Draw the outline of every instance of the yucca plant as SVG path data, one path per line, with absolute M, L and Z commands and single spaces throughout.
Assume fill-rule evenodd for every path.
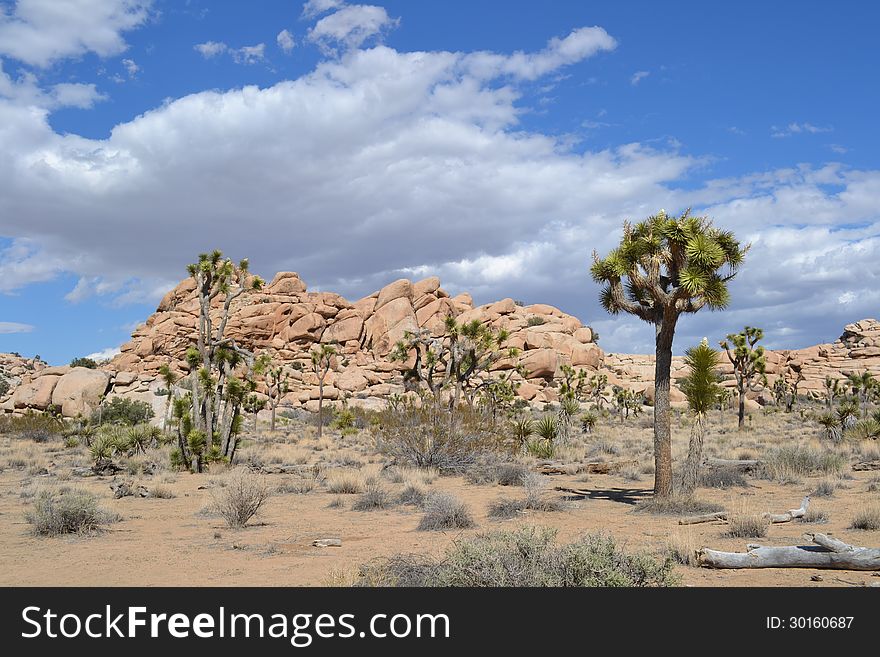
M 537 423 L 535 429 L 535 433 L 543 439 L 552 443 L 558 437 L 559 429 L 559 424 L 557 418 L 551 415 L 544 415 Z
M 526 441 L 534 434 L 535 428 L 535 422 L 530 418 L 526 417 L 517 420 L 513 422 L 513 433 L 518 445 L 525 445 Z
M 842 436 L 841 423 L 839 417 L 834 413 L 824 413 L 817 418 L 819 425 L 823 427 L 823 438 L 829 439 L 836 443 L 840 442 Z
M 553 458 L 555 454 L 555 444 L 550 440 L 539 438 L 527 440 L 526 447 L 528 453 L 538 458 L 547 459 Z
M 874 440 L 880 437 L 880 423 L 872 418 L 859 420 L 845 431 L 844 436 L 849 439 L 856 440 Z
M 706 429 L 706 414 L 715 405 L 722 388 L 720 384 L 720 373 L 717 368 L 719 353 L 708 345 L 705 339 L 696 347 L 689 348 L 685 355 L 686 377 L 680 381 L 680 387 L 687 399 L 689 409 L 693 415 L 694 419 L 690 434 L 689 447 L 682 473 L 680 494 L 688 496 L 694 493 L 697 483 Z
M 582 431 L 585 433 L 592 434 L 595 427 L 598 421 L 598 414 L 592 411 L 587 411 L 581 415 L 581 421 Z
M 731 232 L 716 228 L 708 218 L 691 216 L 689 209 L 679 217 L 671 217 L 662 211 L 635 225 L 625 224 L 621 244 L 602 259 L 594 252 L 591 273 L 594 280 L 603 285 L 600 300 L 605 310 L 612 314 L 629 313 L 654 326 L 656 348 L 654 409 L 655 497 L 667 497 L 673 494 L 672 467 L 670 385 L 673 339 L 678 319 L 682 314 L 697 313 L 701 308 L 722 309 L 728 305 L 730 297 L 727 284 L 735 275 L 747 252 Z

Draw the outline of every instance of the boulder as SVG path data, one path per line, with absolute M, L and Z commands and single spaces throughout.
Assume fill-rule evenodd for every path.
M 365 322 L 365 326 L 367 343 L 371 345 L 374 353 L 379 356 L 385 356 L 392 350 L 396 342 L 401 339 L 406 331 L 418 331 L 418 326 L 415 314 L 408 298 L 404 297 L 399 297 L 382 306 Z
M 400 299 L 406 299 L 411 308 L 413 296 L 413 284 L 407 279 L 398 279 L 381 289 L 373 312 L 377 312 L 384 306 L 393 301 Z
M 433 277 L 429 277 L 412 284 L 413 298 L 417 298 L 429 294 L 434 294 L 440 287 L 440 279 L 434 275 Z
M 301 294 L 306 292 L 307 288 L 306 284 L 302 281 L 297 273 L 293 272 L 279 272 L 265 289 L 266 293 L 291 296 Z
M 520 359 L 520 363 L 526 370 L 528 374 L 528 378 L 539 378 L 552 379 L 558 367 L 558 355 L 553 349 L 535 349 L 524 352 Z
M 360 368 L 356 366 L 349 366 L 336 377 L 335 387 L 346 392 L 358 392 L 367 388 L 369 381 Z
M 13 408 L 32 408 L 38 410 L 46 410 L 52 402 L 52 398 L 53 392 L 61 376 L 43 375 L 28 383 L 22 384 L 16 388 L 12 397 Z
M 74 417 L 79 414 L 87 414 L 94 410 L 100 405 L 102 398 L 108 387 L 110 379 L 109 374 L 100 370 L 76 367 L 60 378 L 52 393 L 52 403 L 61 408 L 62 414 L 66 417 Z
M 322 342 L 333 342 L 344 343 L 350 340 L 359 340 L 361 336 L 364 323 L 359 314 L 342 319 L 338 319 L 325 330 L 322 337 Z
M 300 340 L 305 340 L 318 341 L 321 337 L 326 321 L 324 317 L 317 313 L 310 313 L 295 321 L 284 333 L 282 337 L 286 342 L 294 342 Z

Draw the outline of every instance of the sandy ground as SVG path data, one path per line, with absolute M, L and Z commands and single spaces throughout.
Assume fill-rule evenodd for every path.
M 89 463 L 84 449 L 71 455 L 57 446 L 43 454 L 43 446 L 2 437 L 0 454 L 24 453 L 31 459 L 30 470 L 7 467 L 0 473 L 0 585 L 207 586 L 211 585 L 314 586 L 344 584 L 361 563 L 397 552 L 440 552 L 454 540 L 474 532 L 514 528 L 518 523 L 557 527 L 562 541 L 586 532 L 608 532 L 630 549 L 662 553 L 670 541 L 741 552 L 751 542 L 772 545 L 804 544 L 803 532 L 819 530 L 856 545 L 880 545 L 880 532 L 846 529 L 855 513 L 867 504 L 880 502 L 880 493 L 867 489 L 877 473 L 851 472 L 831 498 L 814 498 L 813 507 L 827 512 L 830 521 L 824 524 L 791 523 L 772 526 L 766 539 L 728 538 L 724 524 L 678 525 L 676 516 L 658 516 L 632 512 L 636 501 L 650 497 L 652 474 L 634 482 L 620 475 L 550 476 L 548 494 L 563 498 L 554 485 L 589 490 L 589 496 L 571 501 L 567 510 L 552 513 L 530 512 L 512 520 L 497 521 L 486 517 L 490 501 L 521 496 L 521 489 L 496 485 L 474 485 L 459 477 L 437 477 L 424 488 L 452 492 L 470 506 L 478 526 L 472 530 L 449 532 L 416 531 L 421 512 L 409 506 L 368 512 L 350 510 L 356 496 L 331 494 L 322 483 L 309 493 L 274 494 L 248 528 L 231 531 L 220 517 L 206 512 L 223 474 L 164 473 L 116 476 L 152 487 L 160 484 L 177 495 L 170 499 L 127 497 L 114 500 L 110 487 L 113 478 L 80 478 L 67 475 L 72 465 Z M 24 515 L 33 506 L 32 494 L 43 486 L 60 484 L 84 488 L 98 495 L 104 508 L 118 513 L 123 519 L 96 536 L 34 537 Z M 880 581 L 869 573 L 799 569 L 719 571 L 681 565 L 676 568 L 685 586 L 840 586 Z M 813 490 L 823 477 L 816 476 L 787 486 L 749 477 L 749 488 L 698 489 L 697 497 L 722 504 L 727 510 L 781 511 L 798 506 L 803 495 Z M 271 450 L 297 450 L 301 461 L 309 456 L 325 460 L 334 449 L 347 450 L 354 439 L 363 460 L 359 473 L 378 473 L 382 459 L 369 448 L 365 438 L 337 437 L 322 440 L 329 449 L 307 449 L 303 438 L 295 446 L 271 446 Z M 315 548 L 311 541 L 328 537 L 342 538 L 341 548 Z M 398 493 L 405 485 L 382 481 L 391 493 Z M 274 487 L 289 475 L 266 475 Z M 36 474 L 34 462 L 43 463 L 50 474 Z M 342 497 L 345 508 L 331 508 L 327 505 Z M 642 427 L 639 439 L 648 441 L 650 434 Z M 812 575 L 821 575 L 822 581 L 811 581 Z

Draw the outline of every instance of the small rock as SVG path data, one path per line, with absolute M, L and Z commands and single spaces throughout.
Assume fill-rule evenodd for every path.
M 341 547 L 342 543 L 341 539 L 337 538 L 325 538 L 323 539 L 318 539 L 313 541 L 312 545 L 316 547 Z
M 820 582 L 824 581 L 824 578 L 820 575 L 812 575 L 810 579 L 815 582 Z

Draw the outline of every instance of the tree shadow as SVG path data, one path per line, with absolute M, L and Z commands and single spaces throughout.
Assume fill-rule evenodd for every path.
M 565 499 L 570 501 L 587 499 L 606 500 L 630 505 L 634 505 L 643 500 L 651 498 L 654 495 L 652 489 L 640 489 L 630 488 L 613 487 L 609 488 L 586 489 L 586 488 L 579 489 L 584 494 L 577 494 L 569 491 L 565 491 Z

